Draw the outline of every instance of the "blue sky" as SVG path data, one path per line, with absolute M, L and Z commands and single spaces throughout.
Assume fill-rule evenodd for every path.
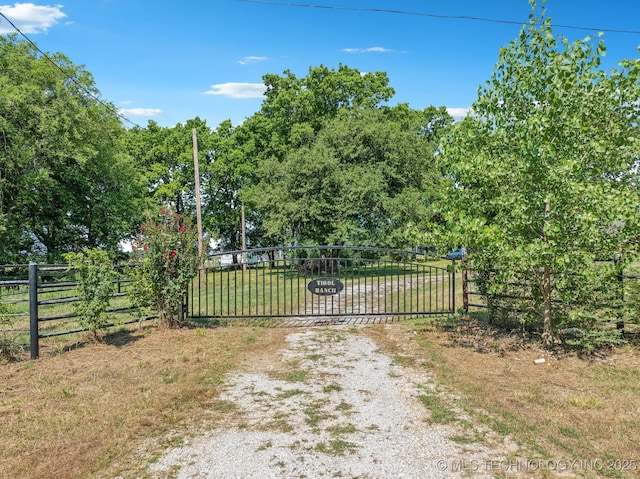
M 396 93 L 390 104 L 404 102 L 418 110 L 430 105 L 445 106 L 457 114 L 472 105 L 480 85 L 490 78 L 500 48 L 516 37 L 531 10 L 528 0 L 323 0 L 262 1 L 222 0 L 169 2 L 162 0 L 62 0 L 61 4 L 40 2 L 1 4 L 0 11 L 46 53 L 61 52 L 93 74 L 102 99 L 114 104 L 125 117 L 144 128 L 150 118 L 165 127 L 199 116 L 212 128 L 229 118 L 235 126 L 260 109 L 263 74 L 282 74 L 286 69 L 303 78 L 311 67 L 322 65 L 336 69 L 340 63 L 364 72 L 385 71 Z M 614 30 L 640 30 L 640 0 L 547 0 L 546 9 L 554 24 Z M 620 60 L 639 56 L 640 33 L 604 32 L 607 51 L 604 68 L 615 67 Z M 583 39 L 590 31 L 557 27 L 554 33 L 566 35 L 570 40 Z M 511 21 L 515 24 L 435 16 L 460 16 Z M 14 29 L 0 17 L 0 34 Z M 372 11 L 366 9 L 403 11 L 407 13 Z

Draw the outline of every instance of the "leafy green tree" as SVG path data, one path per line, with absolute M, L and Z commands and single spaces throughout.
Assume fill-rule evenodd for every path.
M 212 134 L 211 149 L 208 154 L 207 162 L 201 170 L 203 182 L 203 224 L 212 237 L 221 248 L 237 250 L 241 248 L 241 216 L 242 202 L 240 194 L 245 182 L 251 182 L 254 166 L 252 162 L 246 160 L 242 146 L 238 141 L 236 130 L 228 120 L 220 124 Z M 250 228 L 248 234 L 255 239 L 255 228 Z M 252 224 L 255 220 L 250 217 L 246 221 Z M 253 243 L 249 239 L 248 244 Z
M 392 98 L 394 92 L 385 73 L 381 72 L 362 73 L 357 69 L 340 64 L 336 71 L 323 65 L 310 68 L 307 77 L 299 78 L 286 69 L 283 76 L 268 74 L 262 77 L 266 87 L 265 98 L 259 113 L 268 120 L 268 141 L 265 153 L 269 156 L 281 157 L 289 151 L 290 147 L 296 147 L 308 144 L 327 121 L 335 117 L 342 110 L 358 110 L 375 108 Z
M 62 54 L 39 56 L 33 46 L 12 36 L 0 37 L 0 220 L 3 224 L 3 239 L 0 243 L 0 261 L 24 261 L 25 256 L 39 256 L 49 262 L 60 260 L 62 252 L 100 246 L 114 252 L 121 237 L 131 230 L 131 219 L 141 192 L 137 187 L 136 172 L 127 156 L 118 149 L 120 136 L 124 130 L 114 109 L 97 99 L 98 92 L 89 73 L 82 68 L 74 65 Z
M 266 88 L 265 98 L 260 111 L 235 128 L 228 121 L 221 124 L 214 133 L 211 161 L 206 168 L 206 197 L 203 201 L 203 221 L 223 247 L 240 249 L 241 210 L 244 203 L 247 229 L 247 245 L 274 246 L 285 240 L 281 232 L 265 226 L 265 213 L 256 203 L 257 194 L 250 192 L 260 183 L 270 184 L 272 178 L 264 176 L 269 172 L 259 166 L 265 163 L 283 161 L 286 155 L 299 148 L 312 144 L 318 131 L 341 111 L 347 109 L 355 111 L 376 106 L 390 98 L 393 93 L 385 74 L 381 72 L 362 74 L 357 70 L 341 65 L 336 70 L 322 66 L 310 68 L 307 76 L 299 78 L 289 71 L 285 71 L 283 75 L 268 74 L 263 77 Z
M 211 137 L 212 133 L 205 121 L 197 117 L 172 127 L 162 127 L 150 120 L 146 128 L 135 127 L 127 131 L 124 142 L 126 150 L 133 158 L 136 165 L 141 169 L 148 194 L 152 200 L 149 206 L 152 210 L 162 206 L 175 208 L 177 212 L 195 215 L 195 191 L 193 145 L 193 129 L 197 131 L 199 163 L 208 163 L 211 149 Z
M 494 307 L 501 297 L 509 296 L 512 309 L 525 309 L 519 313 L 523 320 L 543 323 L 543 341 L 549 345 L 560 328 L 580 328 L 585 342 L 616 341 L 615 334 L 603 333 L 599 325 L 602 316 L 601 304 L 611 304 L 613 293 L 606 287 L 615 275 L 613 264 L 593 261 L 612 258 L 622 250 L 622 265 L 637 257 L 640 234 L 638 180 L 640 141 L 639 121 L 640 105 L 640 60 L 622 61 L 619 68 L 606 72 L 599 68 L 605 49 L 603 41 L 597 37 L 573 42 L 553 34 L 550 20 L 544 11 L 540 16 L 531 15 L 518 38 L 502 49 L 492 77 L 480 90 L 471 115 L 457 125 L 443 149 L 441 165 L 452 181 L 448 201 L 450 226 L 448 237 L 453 243 L 467 245 L 471 267 L 484 272 L 480 285 Z M 528 299 L 522 304 L 514 304 L 515 297 Z
M 263 162 L 258 170 L 262 181 L 252 192 L 252 200 L 264 216 L 264 224 L 268 234 L 281 236 L 289 242 L 338 245 L 350 244 L 406 247 L 406 229 L 410 222 L 418 223 L 430 220 L 432 197 L 440 186 L 441 176 L 435 167 L 434 153 L 437 146 L 437 139 L 451 119 L 444 109 L 429 108 L 422 112 L 411 111 L 405 104 L 391 109 L 365 109 L 361 111 L 342 110 L 318 132 L 312 144 L 292 150 L 281 162 L 275 158 Z

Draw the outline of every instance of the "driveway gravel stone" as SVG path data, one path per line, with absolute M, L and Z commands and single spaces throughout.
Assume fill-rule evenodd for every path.
M 430 412 L 420 399 L 423 394 L 439 394 L 428 370 L 395 364 L 357 327 L 337 326 L 294 330 L 287 335 L 287 347 L 279 352 L 268 365 L 239 370 L 230 375 L 220 400 L 233 403 L 234 412 L 224 426 L 187 439 L 182 445 L 168 450 L 149 470 L 152 477 L 243 479 L 291 478 L 414 479 L 472 477 L 495 477 L 483 466 L 488 462 L 504 459 L 506 447 L 492 450 L 482 443 L 461 444 L 450 439 L 460 432 L 459 426 L 435 424 L 429 421 Z

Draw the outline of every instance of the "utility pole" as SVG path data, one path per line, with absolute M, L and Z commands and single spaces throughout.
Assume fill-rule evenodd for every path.
M 198 247 L 200 255 L 202 255 L 204 251 L 203 236 L 202 228 L 201 209 L 200 189 L 199 172 L 198 152 L 197 135 L 197 130 L 194 128 L 192 129 L 193 145 L 194 168 L 195 186 L 196 212 L 197 219 L 198 241 Z

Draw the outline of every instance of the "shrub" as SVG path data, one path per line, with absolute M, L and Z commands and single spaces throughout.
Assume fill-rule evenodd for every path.
M 562 270 L 550 272 L 551 307 L 553 316 L 553 331 L 555 339 L 569 345 L 588 351 L 625 343 L 620 330 L 616 328 L 616 322 L 621 320 L 624 312 L 617 267 L 613 262 L 597 262 L 584 258 Z M 495 324 L 508 325 L 517 320 L 524 328 L 538 330 L 542 329 L 544 317 L 544 301 L 537 278 L 542 276 L 542 272 L 534 269 L 515 269 L 504 263 L 491 261 L 491 257 L 478 254 L 473 258 L 475 267 L 485 268 L 473 275 L 475 283 L 488 304 L 490 321 Z
M 106 312 L 112 296 L 115 292 L 115 285 L 116 273 L 106 252 L 95 249 L 85 249 L 80 253 L 68 253 L 64 255 L 69 265 L 69 270 L 73 269 L 76 273 L 77 285 L 76 290 L 78 302 L 74 303 L 74 308 L 82 327 L 91 331 L 96 339 L 98 336 L 98 332 L 107 327 L 109 319 Z
M 183 217 L 167 209 L 161 209 L 156 219 L 149 219 L 141 227 L 136 239 L 132 253 L 130 273 L 134 281 L 133 292 L 135 304 L 142 313 L 150 309 L 156 313 L 160 325 L 171 328 L 180 326 L 182 319 L 181 309 L 191 281 L 198 272 L 201 261 L 198 249 L 196 228 Z

